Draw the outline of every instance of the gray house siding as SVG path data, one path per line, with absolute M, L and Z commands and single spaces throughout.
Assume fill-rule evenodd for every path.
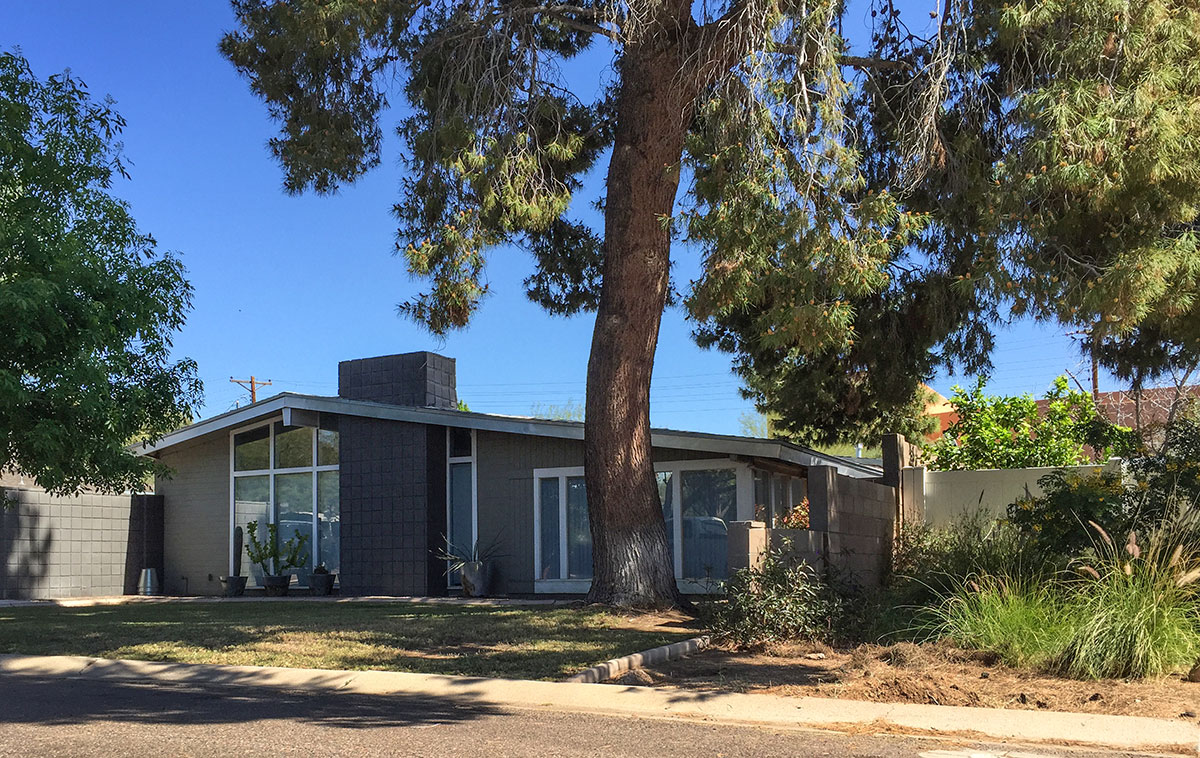
M 446 593 L 445 563 L 435 558 L 446 531 L 446 426 L 345 415 L 340 416 L 340 593 L 347 595 L 441 595 Z M 219 577 L 228 573 L 229 529 L 229 434 L 218 432 L 163 451 L 162 461 L 177 471 L 173 478 L 158 481 L 158 490 L 165 498 L 165 591 L 170 594 L 220 594 Z M 477 429 L 476 434 L 476 493 L 478 537 L 482 546 L 497 540 L 502 554 L 495 566 L 495 592 L 506 594 L 534 593 L 533 470 L 583 466 L 584 441 Z M 655 462 L 724 458 L 720 453 L 654 447 Z
M 172 478 L 158 478 L 155 492 L 164 496 L 164 566 L 163 589 L 168 594 L 192 594 L 213 595 L 221 593 L 219 577 L 228 574 L 230 544 L 229 439 L 227 434 L 213 434 L 165 451 L 159 459 L 174 471 Z
M 583 441 L 482 431 L 477 431 L 477 514 L 480 545 L 486 545 L 497 539 L 504 557 L 498 559 L 494 578 L 496 591 L 503 594 L 530 594 L 534 592 L 533 469 L 583 466 Z M 655 462 L 721 458 L 719 454 L 696 451 L 655 448 L 653 452 Z

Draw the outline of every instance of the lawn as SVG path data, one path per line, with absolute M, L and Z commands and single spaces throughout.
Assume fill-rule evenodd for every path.
M 30 607 L 0 609 L 0 652 L 36 655 L 73 655 L 178 662 L 363 670 L 370 669 L 444 674 L 556 680 L 605 660 L 696 635 L 685 617 L 626 615 L 590 608 L 537 608 L 356 603 L 266 602 L 262 603 L 146 604 L 78 608 Z

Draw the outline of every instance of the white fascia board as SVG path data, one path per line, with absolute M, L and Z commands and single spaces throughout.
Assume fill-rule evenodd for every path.
M 150 454 L 217 431 L 248 425 L 257 419 L 282 414 L 329 413 L 407 422 L 431 424 L 515 434 L 581 440 L 585 437 L 583 422 L 548 420 L 467 412 L 449 409 L 402 406 L 343 398 L 282 393 L 261 402 L 219 415 L 168 434 L 154 444 L 136 448 L 135 452 Z M 874 477 L 881 473 L 871 467 L 850 465 L 843 459 L 827 456 L 779 441 L 659 429 L 652 431 L 652 446 L 775 459 L 805 466 L 834 465 L 839 472 L 852 477 Z

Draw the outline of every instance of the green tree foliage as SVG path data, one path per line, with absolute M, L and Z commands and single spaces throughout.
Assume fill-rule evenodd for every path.
M 396 249 L 429 288 L 399 309 L 439 334 L 465 325 L 489 289 L 483 274 L 487 254 L 502 245 L 521 245 L 537 266 L 526 282 L 527 294 L 554 314 L 598 310 L 589 369 L 585 463 L 596 567 L 592 600 L 661 604 L 666 594 L 678 602 L 650 458 L 648 398 L 654 350 L 663 308 L 672 300 L 671 239 L 686 236 L 703 257 L 702 275 L 678 295 L 699 323 L 735 315 L 748 319 L 774 350 L 848 344 L 852 297 L 868 297 L 888 280 L 880 265 L 920 229 L 924 219 L 900 211 L 895 195 L 868 191 L 848 122 L 849 70 L 893 63 L 847 57 L 839 4 L 738 0 L 715 4 L 586 1 L 581 3 L 405 1 L 233 0 L 240 25 L 220 45 L 281 125 L 269 147 L 284 167 L 286 190 L 331 192 L 379 164 L 382 111 L 398 90 L 408 106 L 398 128 L 408 172 L 394 212 L 399 224 Z M 607 159 L 603 230 L 585 224 L 572 202 L 583 176 Z M 587 48 L 613 62 L 592 81 L 568 82 L 561 71 Z
M 1200 47 L 1200 8 L 1184 0 L 1130 4 L 1117 0 L 947 2 L 935 44 L 913 44 L 910 26 L 890 2 L 874 3 L 874 56 L 912 64 L 875 70 L 850 103 L 866 161 L 867 191 L 901 193 L 901 210 L 924 220 L 913 246 L 895 246 L 885 260 L 886 286 L 845 297 L 850 339 L 811 350 L 773 349 L 759 334 L 752 307 L 705 325 L 701 338 L 730 350 L 760 406 L 780 414 L 782 426 L 816 442 L 859 435 L 859 425 L 887 422 L 940 364 L 956 366 L 965 373 L 987 372 L 995 321 L 1024 315 L 1089 333 L 1085 349 L 1137 388 L 1172 368 L 1200 363 L 1200 254 L 1197 250 L 1197 210 L 1200 200 L 1200 67 L 1193 52 Z
M 869 57 L 848 56 L 843 3 L 764 0 L 552 3 L 486 0 L 233 0 L 240 26 L 221 45 L 281 126 L 270 147 L 284 168 L 286 190 L 331 192 L 379 164 L 384 106 L 399 91 L 407 105 L 399 127 L 408 173 L 396 206 L 398 251 L 428 288 L 399 308 L 439 334 L 466 324 L 489 289 L 483 270 L 490 250 L 519 245 L 534 257 L 526 292 L 554 314 L 597 309 L 588 380 L 585 461 L 596 558 L 593 600 L 655 602 L 674 587 L 649 456 L 649 387 L 661 313 L 675 293 L 695 321 L 698 342 L 730 352 L 760 410 L 776 412 L 785 434 L 808 441 L 854 440 L 886 430 L 920 435 L 919 385 L 943 362 L 977 373 L 987 368 L 993 321 L 1019 310 L 1124 336 L 1144 323 L 1170 328 L 1191 309 L 1196 150 L 1189 148 L 1195 104 L 1194 12 L 1184 4 L 1156 3 L 1112 20 L 1114 3 L 950 3 L 925 37 L 887 1 L 873 4 Z M 602 230 L 586 224 L 573 203 L 584 176 L 607 161 Z M 685 286 L 670 283 L 672 241 L 680 239 L 701 256 L 700 274 Z M 563 73 L 585 51 L 612 59 L 593 81 L 568 81 Z M 1155 131 L 1135 134 L 1135 159 L 1125 162 L 1125 139 L 1147 118 Z M 1142 277 L 1160 279 L 1136 292 L 1130 305 L 1113 306 Z M 1163 296 L 1167 286 L 1180 289 L 1174 307 Z M 615 560 L 622 549 L 649 562 Z M 1097 180 L 1092 196 L 1073 196 Z
M 21 56 L 0 52 L 0 334 L 0 467 L 20 470 L 51 491 L 70 492 L 87 485 L 110 490 L 139 489 L 155 463 L 128 451 L 130 441 L 154 440 L 186 420 L 201 391 L 193 361 L 170 358 L 171 340 L 190 307 L 191 291 L 177 256 L 158 251 L 154 239 L 138 230 L 127 205 L 109 193 L 114 175 L 126 176 L 117 136 L 125 124 L 110 102 L 94 102 L 81 82 L 64 73 L 40 81 Z
M 1010 469 L 1015 468 L 1075 465 L 1089 461 L 1086 448 L 1090 446 L 1101 459 L 1109 453 L 1128 454 L 1133 443 L 1132 431 L 1113 425 L 1099 414 L 1089 394 L 1071 390 L 1066 378 L 1058 377 L 1044 397 L 1045 409 L 1039 413 L 1038 402 L 1031 395 L 1013 396 L 990 396 L 985 393 L 986 382 L 981 377 L 970 391 L 956 385 L 950 402 L 958 418 L 939 439 L 926 449 L 932 468 L 939 470 Z

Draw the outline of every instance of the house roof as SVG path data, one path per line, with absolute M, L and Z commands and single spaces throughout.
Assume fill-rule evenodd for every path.
M 1200 402 L 1200 385 L 1190 385 L 1177 388 L 1172 386 L 1143 388 L 1140 392 L 1141 413 L 1141 428 L 1164 426 L 1172 416 L 1172 411 L 1177 405 L 1192 402 Z M 1132 390 L 1118 390 L 1120 391 L 1100 392 L 1095 398 L 1096 404 L 1102 415 L 1116 425 L 1138 428 L 1138 411 L 1139 393 Z M 1038 400 L 1039 411 L 1045 412 L 1048 401 Z
M 582 422 L 480 413 L 439 408 L 405 406 L 335 397 L 285 393 L 189 425 L 166 435 L 153 444 L 141 446 L 138 452 L 153 455 L 180 444 L 209 434 L 246 425 L 262 418 L 282 413 L 289 419 L 295 411 L 337 414 L 537 436 L 583 440 L 585 426 Z M 835 466 L 840 473 L 857 478 L 873 478 L 881 475 L 881 469 L 854 460 L 821 453 L 803 446 L 780 440 L 652 428 L 652 444 L 656 447 L 701 451 L 768 459 L 804 466 Z

